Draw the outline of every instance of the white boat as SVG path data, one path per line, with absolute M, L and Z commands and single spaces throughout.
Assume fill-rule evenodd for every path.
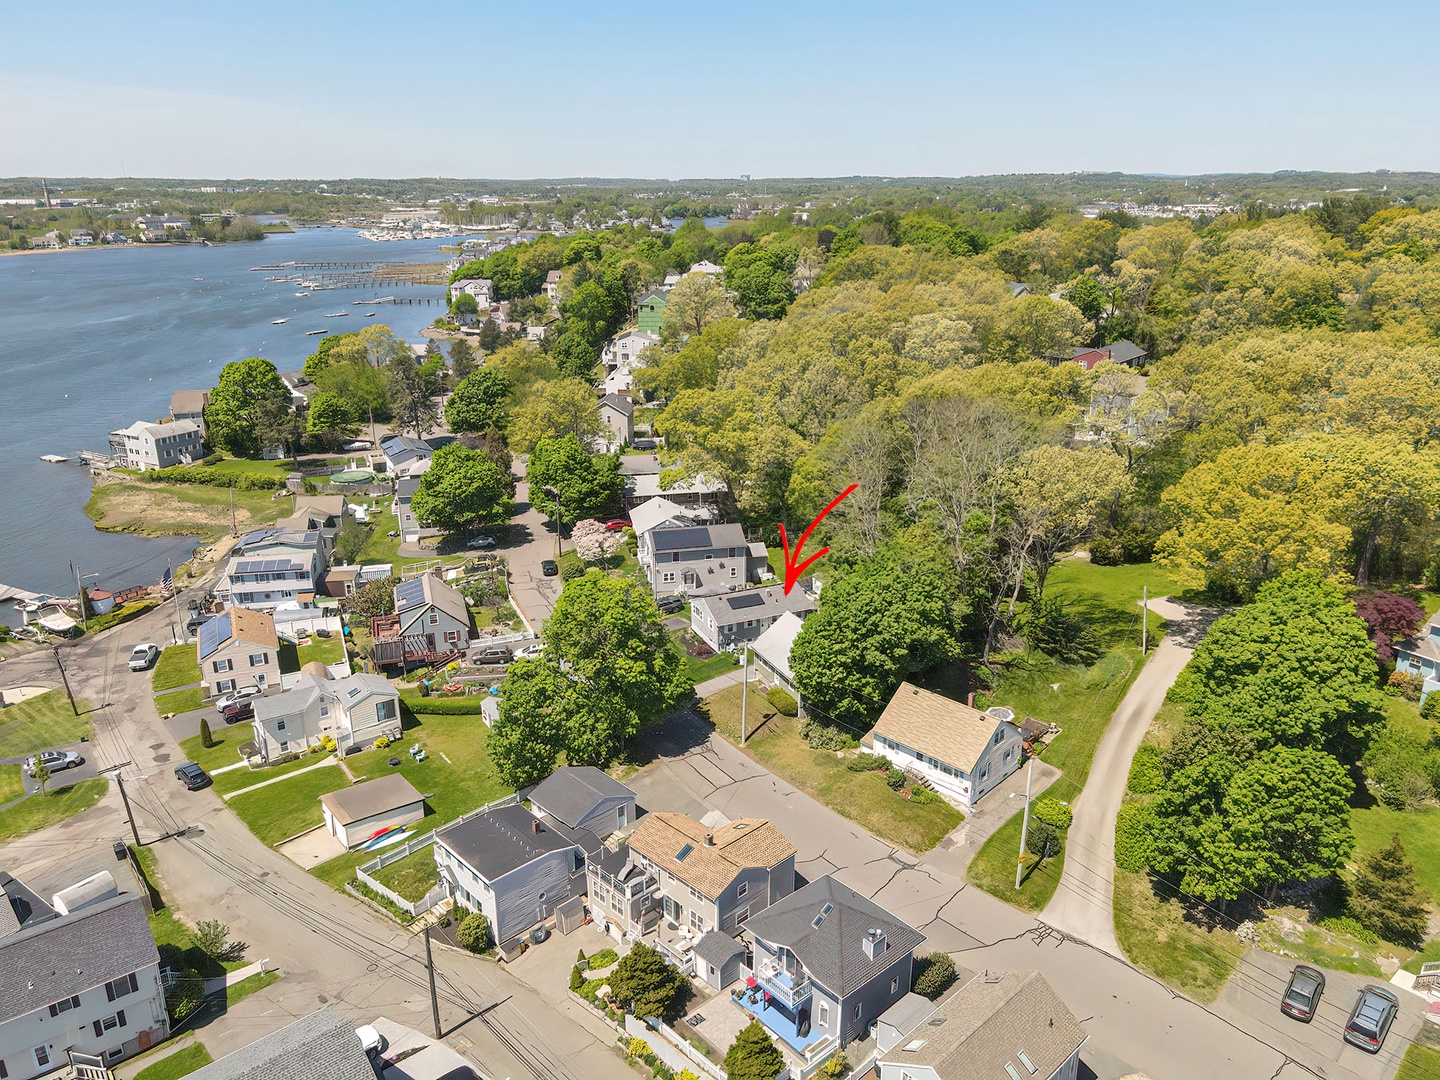
M 329 318 L 348 317 L 349 313 L 341 311 L 343 312 L 329 313 L 324 317 Z
M 301 291 L 294 294 L 297 297 L 306 297 L 311 294 L 307 291 Z
M 306 332 L 305 336 L 314 336 L 327 334 L 329 330 L 323 329 Z
M 42 455 L 41 456 L 40 460 L 51 463 L 63 463 L 68 461 L 68 457 L 60 455 L 50 454 Z
M 365 313 L 364 317 L 368 318 L 375 317 L 376 313 L 372 311 Z
M 285 323 L 289 321 L 289 317 L 279 318 L 281 319 L 272 320 L 272 325 L 280 325 Z

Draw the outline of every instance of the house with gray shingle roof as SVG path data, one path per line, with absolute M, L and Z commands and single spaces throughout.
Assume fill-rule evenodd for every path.
M 197 1080 L 375 1080 L 377 1073 L 360 1041 L 355 1024 L 339 1014 L 328 1010 L 318 1010 L 191 1074 Z
M 1413 638 L 1395 644 L 1397 671 L 1423 679 L 1422 699 L 1440 687 L 1440 614 L 1436 614 Z
M 566 766 L 557 769 L 530 793 L 531 808 L 541 817 L 556 820 L 573 829 L 585 829 L 604 838 L 633 823 L 636 817 L 635 792 L 594 766 Z
M 771 585 L 710 596 L 696 596 L 691 605 L 691 630 L 715 652 L 732 651 L 758 639 L 785 614 L 791 614 L 802 619 L 817 610 L 817 601 L 802 588 L 794 588 L 788 595 L 780 584 Z
M 140 896 L 116 893 L 113 886 L 77 907 L 56 909 L 8 874 L 0 873 L 0 1074 L 18 1080 L 49 1074 L 67 1064 L 69 1050 L 102 1058 L 109 1065 L 167 1039 L 169 1030 L 160 971 L 160 958 Z
M 882 1040 L 876 1063 L 881 1080 L 970 1080 L 975 1077 L 1020 1078 L 1027 1080 L 1074 1080 L 1078 1073 L 1079 1053 L 1089 1035 L 1038 972 L 1020 973 L 985 973 L 977 976 L 943 1002 L 897 1041 Z
M 925 941 L 925 935 L 827 874 L 753 916 L 745 928 L 754 941 L 753 967 L 739 1004 L 793 1048 L 811 1058 L 865 1037 L 872 1023 L 910 992 L 914 950 Z

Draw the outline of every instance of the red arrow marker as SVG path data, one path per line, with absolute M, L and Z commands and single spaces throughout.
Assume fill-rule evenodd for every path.
M 811 533 L 824 517 L 859 486 L 853 483 L 826 506 L 804 531 L 792 552 L 789 546 L 787 533 L 783 523 L 778 525 L 782 541 L 786 571 L 784 593 L 788 595 L 801 574 L 813 563 L 829 551 L 828 547 L 822 549 L 802 562 L 798 562 L 801 550 Z

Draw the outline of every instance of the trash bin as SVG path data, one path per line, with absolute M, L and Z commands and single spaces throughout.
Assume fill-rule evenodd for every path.
M 530 937 L 531 943 L 537 945 L 547 940 L 550 935 L 549 929 L 546 925 L 542 924 L 535 927 L 531 932 Z
M 117 861 L 125 861 L 127 858 L 127 849 L 124 841 L 115 841 L 111 847 Z

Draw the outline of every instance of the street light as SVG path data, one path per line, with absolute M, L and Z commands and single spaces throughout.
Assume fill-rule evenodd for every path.
M 561 554 L 561 530 L 563 511 L 560 493 L 554 486 L 542 486 L 542 492 L 554 500 L 555 512 L 552 516 L 555 524 L 556 544 L 556 561 L 558 565 Z

